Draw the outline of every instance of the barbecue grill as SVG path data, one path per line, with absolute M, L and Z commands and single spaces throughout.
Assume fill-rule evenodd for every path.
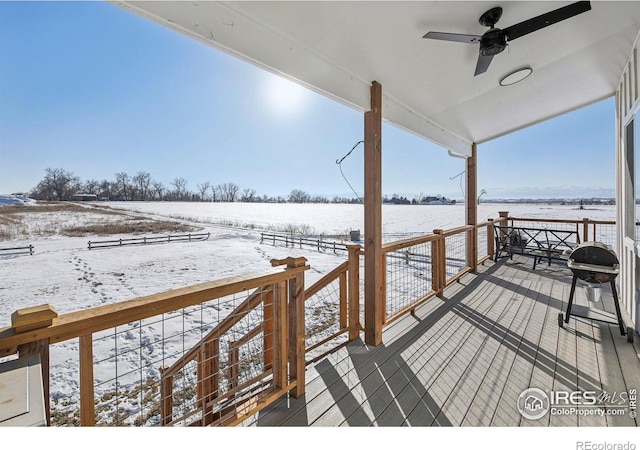
M 615 284 L 615 279 L 619 272 L 619 261 L 615 253 L 610 246 L 599 242 L 584 242 L 571 251 L 567 265 L 573 274 L 572 284 L 566 314 L 560 313 L 558 317 L 558 322 L 560 327 L 569 322 L 570 316 L 585 318 L 618 325 L 622 336 L 626 335 L 629 342 L 633 342 L 633 329 L 625 326 L 622 318 L 618 295 Z M 592 287 L 598 287 L 608 283 L 611 287 L 616 315 L 594 308 L 589 308 L 572 304 L 578 279 Z

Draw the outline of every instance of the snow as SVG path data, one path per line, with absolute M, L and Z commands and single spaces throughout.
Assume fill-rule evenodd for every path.
M 4 194 L 0 194 L 0 206 L 5 205 L 22 205 L 34 203 L 34 201 L 26 196 L 21 194 L 9 194 L 11 195 Z
M 32 244 L 35 250 L 33 255 L 0 255 L 0 327 L 10 326 L 10 315 L 17 309 L 48 303 L 54 306 L 60 314 L 112 303 L 247 272 L 257 271 L 270 267 L 269 259 L 304 255 L 312 268 L 305 275 L 306 287 L 347 259 L 344 254 L 306 249 L 277 247 L 260 243 L 260 230 L 304 229 L 308 234 L 348 234 L 349 230 L 359 229 L 364 232 L 362 205 L 307 204 L 179 203 L 114 202 L 97 204 L 122 210 L 128 213 L 162 219 L 170 218 L 201 227 L 203 232 L 211 232 L 210 238 L 205 241 L 88 250 L 87 241 L 105 239 L 105 236 L 67 237 L 57 233 L 46 235 L 41 229 L 96 220 L 91 214 L 75 217 L 64 211 L 44 222 L 40 213 L 26 214 L 24 220 L 26 237 L 0 243 L 0 247 Z M 428 206 L 384 205 L 383 210 L 383 231 L 388 239 L 419 232 L 430 232 L 436 228 L 452 228 L 464 224 L 464 205 Z M 582 210 L 575 206 L 500 204 L 480 204 L 479 221 L 499 217 L 498 212 L 504 210 L 515 216 L 549 218 L 615 220 L 615 206 L 589 206 Z M 62 401 L 78 392 L 78 341 L 73 340 L 59 344 L 51 355 L 51 397 Z M 159 331 L 146 323 L 144 328 L 135 329 L 135 325 L 118 335 L 118 346 L 141 348 L 139 353 L 121 361 L 134 368 L 143 354 L 152 356 Z M 112 346 L 108 337 L 100 336 L 94 347 L 95 357 L 109 359 Z M 30 200 L 15 196 L 0 196 L 0 203 L 13 205 L 34 204 Z M 95 374 L 97 383 L 110 378 L 109 370 L 97 368 Z M 194 324 L 202 318 L 193 317 Z M 116 235 L 108 238 L 127 237 Z

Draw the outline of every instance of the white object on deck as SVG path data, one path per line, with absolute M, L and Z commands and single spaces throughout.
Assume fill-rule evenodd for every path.
M 42 375 L 39 355 L 33 355 L 28 357 L 13 360 L 0 364 L 0 426 L 46 426 L 46 420 L 44 404 Z

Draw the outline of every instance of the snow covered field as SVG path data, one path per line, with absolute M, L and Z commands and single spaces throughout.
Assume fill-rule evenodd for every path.
M 318 252 L 311 249 L 289 249 L 260 244 L 260 229 L 285 229 L 289 226 L 306 229 L 315 234 L 345 234 L 354 229 L 364 230 L 362 205 L 306 204 L 186 203 L 152 203 L 120 202 L 99 204 L 140 216 L 161 219 L 172 219 L 199 227 L 212 234 L 208 241 L 92 250 L 87 249 L 88 240 L 106 239 L 102 236 L 69 237 L 56 234 L 43 236 L 43 228 L 67 224 L 82 225 L 81 220 L 94 222 L 97 218 L 90 214 L 76 219 L 65 212 L 53 215 L 28 214 L 23 220 L 26 236 L 0 242 L 0 247 L 33 244 L 35 249 L 34 256 L 0 256 L 0 327 L 10 325 L 10 314 L 17 309 L 49 302 L 61 313 L 114 302 L 245 272 L 268 268 L 270 259 L 288 256 L 306 256 L 313 270 L 306 277 L 312 282 L 344 260 L 344 256 Z M 414 206 L 384 205 L 383 210 L 383 232 L 393 238 L 405 233 L 430 232 L 436 228 L 452 228 L 464 224 L 464 206 Z M 497 218 L 500 210 L 508 210 L 512 216 L 577 219 L 587 216 L 593 219 L 615 220 L 614 206 L 593 206 L 580 210 L 575 206 L 480 204 L 479 219 Z M 107 216 L 113 221 L 118 217 Z M 123 238 L 129 235 L 114 235 Z
M 10 326 L 11 314 L 17 309 L 47 303 L 53 305 L 59 314 L 121 301 L 242 273 L 269 268 L 269 259 L 290 256 L 305 256 L 312 268 L 305 275 L 307 287 L 346 259 L 345 254 L 323 253 L 313 249 L 283 248 L 260 243 L 260 230 L 305 230 L 310 234 L 348 234 L 348 230 L 363 229 L 362 205 L 174 203 L 159 203 L 113 202 L 96 205 L 118 210 L 121 214 L 100 215 L 94 212 L 78 215 L 63 211 L 56 213 L 28 213 L 21 217 L 20 236 L 0 242 L 0 248 L 18 245 L 34 245 L 34 255 L 0 255 L 0 327 Z M 65 236 L 59 231 L 71 226 L 80 226 L 98 221 L 123 221 L 131 218 L 149 220 L 173 220 L 211 233 L 211 237 L 205 241 L 88 250 L 87 241 L 108 238 L 104 236 Z M 390 238 L 408 233 L 429 232 L 436 228 L 451 228 L 464 224 L 464 205 L 440 206 L 408 206 L 384 205 L 383 210 L 383 232 Z M 507 210 L 513 216 L 552 218 L 615 220 L 614 206 L 585 207 L 582 211 L 575 206 L 483 204 L 479 208 L 479 219 L 498 218 L 498 211 Z M 61 343 L 51 357 L 51 390 L 53 398 L 73 397 L 77 392 L 77 342 Z M 109 238 L 131 237 L 127 235 L 116 235 Z

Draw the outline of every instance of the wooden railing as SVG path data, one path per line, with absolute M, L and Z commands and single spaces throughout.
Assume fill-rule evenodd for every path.
M 47 305 L 20 310 L 12 315 L 12 327 L 0 330 L 0 357 L 17 354 L 21 357 L 39 353 L 42 365 L 47 419 L 51 423 L 49 360 L 49 350 L 52 345 L 78 338 L 79 392 L 79 425 L 96 425 L 96 408 L 100 408 L 102 415 L 111 407 L 116 410 L 104 424 L 114 425 L 185 424 L 234 424 L 254 413 L 288 391 L 297 397 L 303 394 L 305 386 L 304 285 L 304 271 L 308 269 L 305 258 L 286 258 L 284 266 L 196 285 L 113 304 L 58 316 L 54 308 Z M 254 291 L 200 340 L 190 343 L 189 336 L 204 333 L 199 329 L 169 335 L 155 341 L 151 345 L 119 350 L 117 345 L 135 331 L 141 334 L 144 327 L 156 330 L 175 318 L 184 322 L 189 313 L 215 318 L 226 305 L 214 302 L 226 299 L 230 301 L 250 291 Z M 172 384 L 181 368 L 195 360 L 197 380 L 189 386 L 197 389 L 195 393 L 185 390 L 179 394 L 183 401 L 188 395 L 195 398 L 187 412 L 176 417 L 173 411 L 176 395 Z M 238 354 L 235 350 L 261 333 L 263 348 L 255 361 L 245 362 L 254 370 L 245 380 L 239 381 L 240 363 L 232 363 Z M 152 404 L 160 405 L 161 413 L 152 413 L 149 417 L 121 418 L 124 414 L 118 410 L 121 398 L 131 392 L 127 399 L 136 398 L 149 398 Z M 118 371 L 117 363 L 132 352 L 142 358 L 145 350 L 163 355 L 149 358 L 149 365 Z M 101 397 L 96 398 L 94 369 L 102 373 L 109 364 L 116 364 L 116 376 L 110 385 L 101 385 Z M 221 373 L 221 342 L 232 355 L 226 359 L 227 372 Z M 256 315 L 259 320 L 249 323 L 245 320 L 250 313 Z M 175 347 L 190 349 L 182 355 L 173 351 Z M 229 338 L 224 335 L 235 326 L 237 333 Z M 95 345 L 109 355 L 94 354 Z M 221 376 L 228 380 L 224 389 L 220 387 Z M 162 373 L 162 380 L 154 379 L 154 373 Z M 172 365 L 166 368 L 164 362 L 173 358 Z M 128 377 L 133 379 L 131 387 L 127 387 Z M 182 373 L 183 380 L 191 374 Z M 105 356 L 101 364 L 95 361 Z M 253 313 L 260 305 L 261 311 Z M 129 362 L 134 365 L 136 357 Z
M 592 241 L 602 242 L 616 248 L 616 221 L 594 220 L 588 218 L 578 219 L 561 219 L 529 218 L 513 217 L 508 215 L 508 212 L 501 212 L 501 218 L 505 225 L 534 227 L 539 228 L 555 228 L 571 230 L 576 232 L 581 242 Z M 640 227 L 640 222 L 636 222 L 636 227 Z
M 386 267 L 383 297 L 386 303 L 384 324 L 388 324 L 408 312 L 413 312 L 417 306 L 443 292 L 444 288 L 460 279 L 463 275 L 472 271 L 475 266 L 488 258 L 484 254 L 480 261 L 473 261 L 469 259 L 470 252 L 467 243 L 476 227 L 469 225 L 447 230 L 437 229 L 431 234 L 394 242 L 383 245 L 383 266 Z M 479 228 L 489 227 L 491 223 L 483 224 Z

